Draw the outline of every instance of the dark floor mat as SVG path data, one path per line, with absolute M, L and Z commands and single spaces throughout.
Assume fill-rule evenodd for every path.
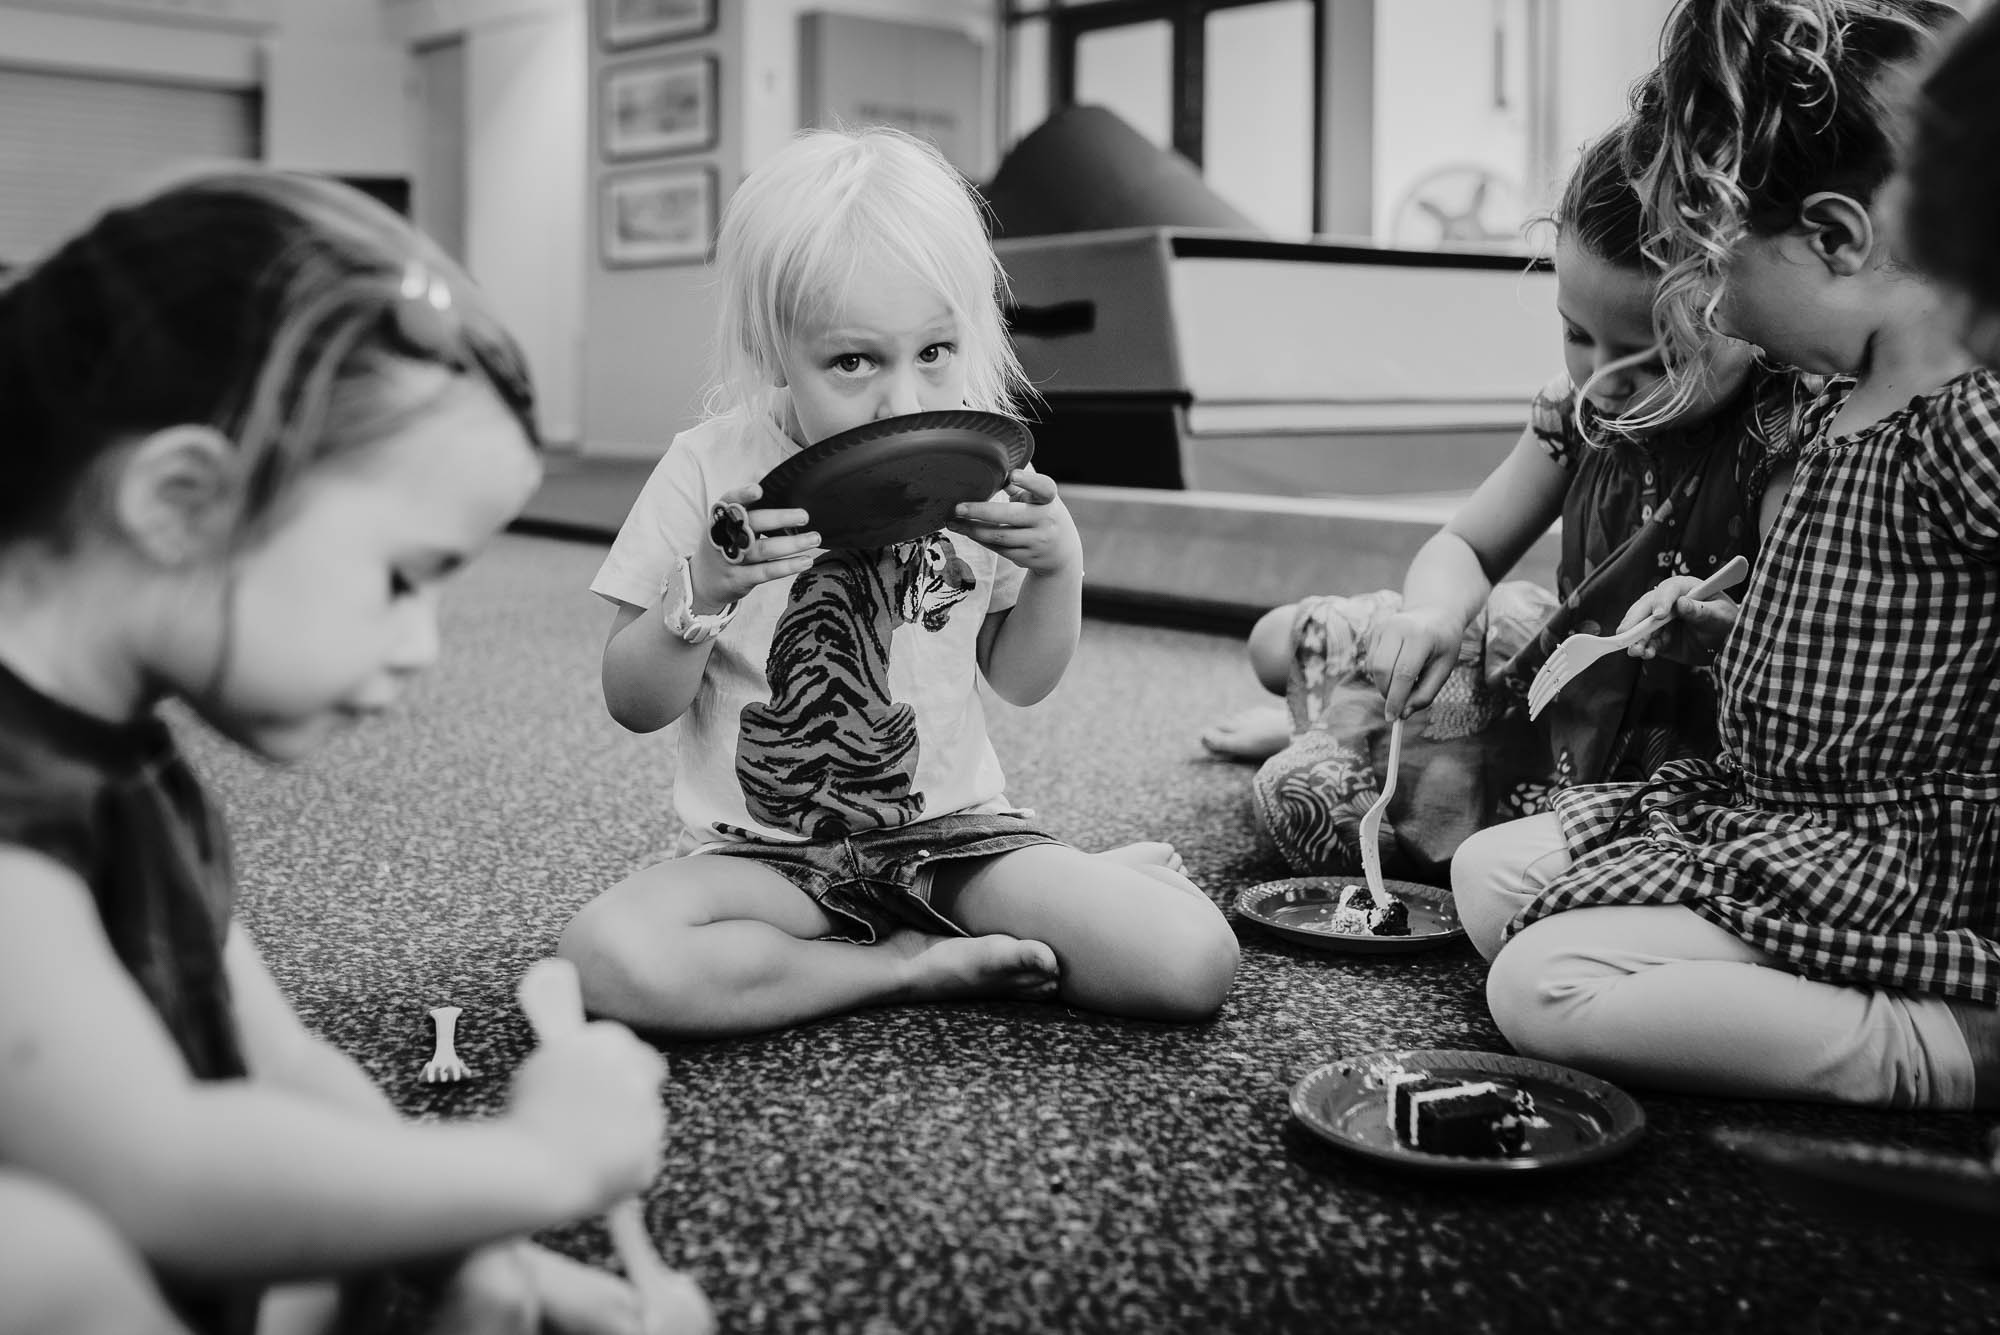
M 1986 1119 L 1640 1096 L 1650 1127 L 1630 1156 L 1560 1177 L 1483 1185 L 1409 1177 L 1335 1151 L 1295 1127 L 1286 1109 L 1291 1083 L 1334 1056 L 1402 1046 L 1506 1050 L 1484 1011 L 1481 963 L 1467 946 L 1409 956 L 1336 956 L 1300 949 L 1244 926 L 1239 981 L 1218 1020 L 1187 1029 L 1112 1020 L 1048 1005 L 961 1004 L 861 1013 L 767 1038 L 672 1046 L 667 1166 L 646 1206 L 663 1253 L 699 1276 L 728 1331 L 1327 1331 L 1991 1331 L 2000 1287 L 1977 1253 L 1798 1211 L 1707 1140 L 1718 1126 L 1782 1129 L 1976 1154 Z M 667 738 L 626 735 L 602 711 L 596 673 L 610 610 L 585 591 L 602 549 L 513 535 L 469 571 L 447 599 L 444 662 L 394 718 L 345 737 L 303 768 L 274 772 L 198 738 L 194 750 L 232 813 L 246 882 L 244 918 L 307 1021 L 360 1058 L 408 1112 L 453 1117 L 493 1111 L 529 1038 L 512 990 L 578 905 L 667 845 L 671 756 Z M 1039 708 L 991 711 L 1012 794 L 1058 833 L 1086 847 L 1170 837 L 1218 902 L 1283 871 L 1251 825 L 1248 769 L 1208 760 L 1195 739 L 1205 721 L 1259 698 L 1236 641 L 1182 631 L 1092 621 L 1070 678 Z M 428 1007 L 461 1005 L 457 1047 L 481 1078 L 458 1086 L 418 1083 L 430 1046 Z M 610 1249 L 593 1223 L 550 1235 L 553 1244 L 600 1261 Z

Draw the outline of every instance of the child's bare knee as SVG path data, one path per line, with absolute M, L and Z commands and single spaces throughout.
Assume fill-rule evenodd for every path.
M 1254 672 L 1263 686 L 1274 693 L 1282 693 L 1288 684 L 1293 650 L 1293 634 L 1298 611 L 1298 604 L 1287 604 L 1265 612 L 1254 625 L 1247 642 L 1248 657 Z
M 1219 1011 L 1232 986 L 1239 962 L 1239 947 L 1236 937 L 1225 926 L 1221 932 L 1210 932 L 1201 943 L 1189 970 L 1188 999 L 1192 1019 L 1206 1019 Z
M 1239 943 L 1220 913 L 1205 899 L 1188 905 L 1159 924 L 1158 975 L 1164 987 L 1154 1003 L 1159 1018 L 1183 1021 L 1202 1021 L 1217 1013 L 1231 988 L 1239 960 Z
M 564 930 L 555 953 L 575 964 L 585 1007 L 591 1014 L 632 1023 L 657 1014 L 664 982 L 677 972 L 663 965 L 666 948 L 657 931 L 643 930 L 609 897 L 601 897 L 582 908 Z
M 0 1309 L 0 1335 L 178 1335 L 186 1329 L 173 1318 L 133 1249 L 98 1215 L 78 1199 L 43 1182 L 15 1174 L 0 1174 L 0 1235 L 11 1239 L 0 1263 L 0 1289 L 9 1296 Z
M 617 943 L 618 934 L 606 920 L 616 915 L 607 910 L 605 898 L 601 897 L 584 905 L 571 919 L 561 934 L 557 945 L 556 954 L 575 963 L 580 974 L 587 977 L 596 972 Z
M 1516 934 L 1495 956 L 1487 976 L 1487 1002 L 1495 1024 L 1519 1054 L 1566 1063 L 1578 1056 L 1580 1033 L 1575 1021 L 1576 1010 L 1556 981 L 1568 952 L 1552 949 L 1548 936 L 1529 929 Z
M 1522 897 L 1516 887 L 1504 886 L 1500 866 L 1484 855 L 1483 830 L 1468 837 L 1460 846 L 1452 860 L 1450 876 L 1453 905 L 1461 924 L 1478 953 L 1486 960 L 1493 961 L 1500 948 L 1505 927 L 1519 909 Z

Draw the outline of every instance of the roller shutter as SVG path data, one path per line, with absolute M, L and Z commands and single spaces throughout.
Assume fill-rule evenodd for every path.
M 109 198 L 182 160 L 255 160 L 260 156 L 258 95 L 253 90 L 199 86 L 0 66 L 0 266 L 29 260 L 89 218 Z

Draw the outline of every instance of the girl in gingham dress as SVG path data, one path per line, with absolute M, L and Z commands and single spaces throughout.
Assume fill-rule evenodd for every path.
M 1685 599 L 1692 578 L 1670 579 L 1631 610 L 1626 625 L 1667 606 L 1680 623 L 1639 652 L 1724 642 L 1718 662 L 1720 758 L 1666 764 L 1646 783 L 1584 786 L 1557 796 L 1555 813 L 1500 827 L 1463 845 L 1453 891 L 1478 947 L 1495 960 L 1487 991 L 1497 1024 L 1519 1050 L 1638 1083 L 1705 1093 L 1947 1107 L 2000 1103 L 2000 1065 L 1988 1065 L 2000 975 L 2000 761 L 1990 740 L 2000 726 L 2000 378 L 1974 367 L 1940 313 L 1939 292 L 1892 256 L 1868 209 L 1890 166 L 1884 87 L 1954 16 L 1944 5 L 1836 0 L 1706 0 L 1682 4 L 1668 24 L 1662 64 L 1638 91 L 1637 173 L 1666 271 L 1658 314 L 1663 340 L 1690 339 L 1708 323 L 1804 370 L 1857 377 L 1834 385 L 1808 410 L 1798 471 L 1742 607 Z

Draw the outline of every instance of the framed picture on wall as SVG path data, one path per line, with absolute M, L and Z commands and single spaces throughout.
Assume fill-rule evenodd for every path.
M 603 263 L 612 268 L 703 262 L 707 259 L 715 218 L 717 172 L 711 165 L 671 166 L 608 174 L 601 181 L 599 228 Z
M 703 150 L 713 147 L 717 137 L 716 61 L 712 55 L 702 54 L 617 65 L 602 71 L 601 102 L 601 143 L 606 157 L 615 160 Z
M 599 0 L 600 33 L 606 49 L 617 50 L 657 41 L 700 35 L 710 30 L 715 22 L 717 0 Z

